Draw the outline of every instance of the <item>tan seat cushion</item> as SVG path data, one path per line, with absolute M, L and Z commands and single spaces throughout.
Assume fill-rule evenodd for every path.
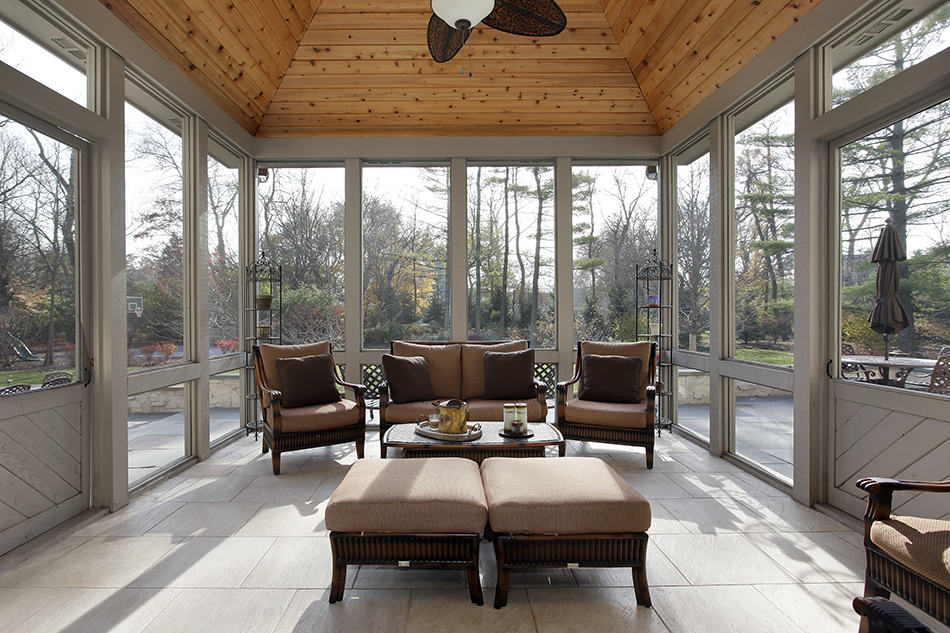
M 429 401 L 421 401 L 417 402 L 402 403 L 398 404 L 391 403 L 387 406 L 385 414 L 385 422 L 392 424 L 395 423 L 413 423 L 417 421 L 420 415 L 426 415 L 438 412 L 438 409 Z
M 260 344 L 260 354 L 264 372 L 266 386 L 271 389 L 281 391 L 281 385 L 275 362 L 279 358 L 292 358 L 331 353 L 330 344 L 327 340 L 315 343 L 298 345 L 282 345 Z
M 646 401 L 646 388 L 651 380 L 650 363 L 651 342 L 591 342 L 581 342 L 581 349 L 582 355 L 591 354 L 600 355 L 635 356 L 641 358 L 640 385 L 640 401 Z
M 478 466 L 474 461 L 462 458 L 440 458 L 379 460 L 366 458 L 356 461 L 331 496 L 326 510 L 325 521 L 328 529 L 339 532 L 377 532 L 407 534 L 422 533 L 450 534 L 479 534 L 485 528 L 487 517 L 487 507 Z
M 291 408 L 281 408 L 281 430 L 285 433 L 326 430 L 356 424 L 360 419 L 359 409 L 355 402 L 344 399 L 337 402 Z
M 507 402 L 525 402 L 527 405 L 528 422 L 533 422 L 544 421 L 547 414 L 547 408 L 545 404 L 541 404 L 537 398 L 523 400 L 496 400 L 474 399 L 468 401 L 470 415 L 470 419 L 474 421 L 503 421 L 503 405 Z
M 430 345 L 411 343 L 400 341 L 394 341 L 392 345 L 393 354 L 400 356 L 423 356 L 428 363 L 433 390 L 437 399 L 454 398 L 460 398 L 461 380 L 461 353 L 459 344 Z
M 500 533 L 533 534 L 569 534 L 645 532 L 651 525 L 650 503 L 601 459 L 589 457 L 537 458 L 509 458 L 493 457 L 483 461 L 481 471 L 489 512 L 489 522 L 493 530 Z
M 645 428 L 647 424 L 647 402 L 635 403 L 628 403 L 597 402 L 588 400 L 572 399 L 566 402 L 564 418 L 567 422 L 592 425 L 625 428 Z
M 479 398 L 484 395 L 485 389 L 484 354 L 489 351 L 496 352 L 502 352 L 519 351 L 528 349 L 528 343 L 525 339 L 494 344 L 477 344 L 473 343 L 461 345 L 461 398 L 467 400 L 473 398 Z
M 950 590 L 950 521 L 906 516 L 891 516 L 890 520 L 876 521 L 871 526 L 870 540 L 882 550 L 920 575 L 945 588 Z

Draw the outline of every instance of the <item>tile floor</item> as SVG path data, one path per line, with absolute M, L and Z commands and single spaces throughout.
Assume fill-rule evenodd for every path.
M 356 456 L 350 445 L 285 454 L 282 475 L 273 477 L 269 459 L 250 438 L 231 444 L 199 464 L 135 497 L 129 506 L 109 516 L 92 511 L 0 558 L 0 632 L 85 633 L 156 633 L 203 632 L 292 633 L 334 631 L 503 631 L 507 632 L 626 631 L 676 633 L 855 632 L 858 624 L 849 602 L 862 590 L 863 556 L 859 535 L 849 526 L 795 503 L 788 496 L 683 439 L 665 434 L 659 439 L 655 470 L 646 471 L 641 449 L 569 442 L 569 454 L 602 456 L 651 500 L 654 516 L 647 561 L 653 608 L 636 606 L 629 570 L 541 570 L 515 574 L 507 608 L 492 609 L 495 574 L 490 546 L 483 544 L 481 576 L 487 604 L 471 605 L 462 572 L 366 567 L 350 570 L 344 602 L 329 606 L 330 548 L 323 520 L 327 499 Z M 374 433 L 365 453 L 373 459 L 379 452 Z

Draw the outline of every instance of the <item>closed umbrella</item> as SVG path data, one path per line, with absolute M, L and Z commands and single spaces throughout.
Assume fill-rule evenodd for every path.
M 878 264 L 876 283 L 877 295 L 875 305 L 869 317 L 869 326 L 875 331 L 884 335 L 884 356 L 887 361 L 889 354 L 888 338 L 890 334 L 898 333 L 909 325 L 909 319 L 898 297 L 899 285 L 899 275 L 898 262 L 906 259 L 905 249 L 890 218 L 888 218 L 873 252 L 871 261 Z

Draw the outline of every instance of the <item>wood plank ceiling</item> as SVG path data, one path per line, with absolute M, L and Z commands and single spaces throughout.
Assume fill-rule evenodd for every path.
M 557 0 L 567 16 L 568 28 L 557 36 L 542 39 L 516 36 L 477 26 L 464 50 L 447 64 L 433 62 L 426 47 L 426 27 L 431 11 L 427 0 L 100 0 L 175 66 L 179 67 L 252 134 L 265 137 L 446 135 L 652 135 L 664 132 L 822 0 Z

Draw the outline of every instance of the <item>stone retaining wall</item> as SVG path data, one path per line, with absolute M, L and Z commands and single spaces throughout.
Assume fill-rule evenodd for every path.
M 185 388 L 183 383 L 128 397 L 128 413 L 173 413 L 183 411 L 185 406 Z M 239 373 L 212 376 L 209 383 L 210 387 L 210 408 L 239 408 L 242 397 L 242 383 Z

